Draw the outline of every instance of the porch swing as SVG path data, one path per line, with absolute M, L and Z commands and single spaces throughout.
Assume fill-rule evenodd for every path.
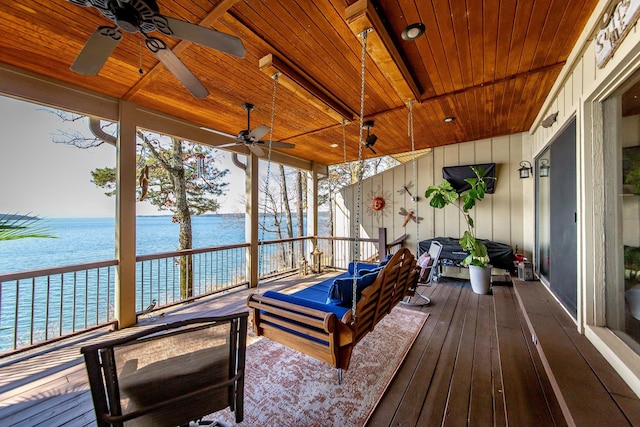
M 263 336 L 329 364 L 338 369 L 338 382 L 342 380 L 342 373 L 348 369 L 354 347 L 363 338 L 402 300 L 410 287 L 414 287 L 417 281 L 416 260 L 408 248 L 402 248 L 389 259 L 378 265 L 359 263 L 359 235 L 361 184 L 360 179 L 357 184 L 357 194 L 354 230 L 353 260 L 346 273 L 325 280 L 293 294 L 286 294 L 274 291 L 251 294 L 246 303 L 252 309 L 254 330 L 257 336 Z M 359 153 L 358 160 L 361 167 L 362 162 L 365 74 L 365 63 L 368 29 L 359 35 L 363 38 L 362 55 L 362 75 L 360 117 Z M 274 88 L 274 109 L 275 105 L 275 92 Z

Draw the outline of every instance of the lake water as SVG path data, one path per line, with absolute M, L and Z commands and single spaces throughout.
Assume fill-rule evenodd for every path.
M 50 230 L 55 238 L 24 239 L 0 241 L 0 274 L 28 270 L 46 268 L 115 259 L 115 220 L 111 218 L 52 218 L 46 220 Z M 245 242 L 245 216 L 241 214 L 196 215 L 192 217 L 193 247 L 198 248 Z M 177 249 L 179 229 L 179 224 L 171 222 L 171 216 L 137 216 L 137 255 L 142 255 L 173 251 Z M 321 214 L 319 222 L 320 235 L 327 235 L 326 217 Z M 277 235 L 266 233 L 265 240 L 276 239 Z
M 31 280 L 4 282 L 0 291 L 0 352 L 11 349 L 15 338 L 18 346 L 27 344 L 33 335 L 35 343 L 43 339 L 48 331 L 50 336 L 62 335 L 82 328 L 85 320 L 91 325 L 106 321 L 108 312 L 113 310 L 114 290 L 101 285 L 107 278 L 106 274 L 93 271 L 86 278 L 83 274 L 63 278 L 56 275 L 48 282 L 41 278 L 32 285 Z M 110 260 L 115 259 L 115 222 L 113 218 L 58 218 L 46 219 L 50 232 L 55 238 L 34 238 L 0 241 L 0 274 Z M 245 241 L 245 216 L 240 214 L 192 216 L 193 248 L 200 248 L 241 243 Z M 137 255 L 143 255 L 170 252 L 176 250 L 180 225 L 171 221 L 171 216 L 146 216 L 137 218 Z M 137 265 L 136 306 L 140 312 L 154 297 L 161 304 L 178 299 L 180 295 L 172 295 L 180 289 L 169 288 L 165 281 L 165 288 L 153 288 L 149 277 L 145 278 Z M 193 272 L 194 286 L 207 286 L 216 283 L 231 283 L 233 277 L 245 274 L 241 264 L 231 263 L 217 266 L 209 276 L 196 265 Z M 160 283 L 166 277 L 172 276 L 175 272 L 157 269 L 154 273 L 154 279 Z M 320 235 L 327 235 L 326 216 L 319 218 Z M 267 233 L 258 236 L 270 241 L 279 237 L 275 233 Z M 103 278 L 98 281 L 97 274 Z

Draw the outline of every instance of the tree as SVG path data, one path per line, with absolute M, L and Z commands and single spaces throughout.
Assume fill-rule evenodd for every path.
M 228 183 L 223 180 L 229 169 L 220 170 L 215 166 L 218 151 L 212 148 L 172 137 L 161 136 L 150 132 L 137 130 L 137 149 L 138 201 L 146 200 L 158 209 L 173 212 L 172 220 L 180 225 L 178 250 L 192 249 L 192 235 L 191 216 L 210 212 L 214 213 L 221 207 L 217 198 L 226 194 Z M 85 149 L 98 146 L 104 143 L 115 144 L 115 137 L 109 138 L 109 130 L 114 124 L 101 125 L 102 137 L 89 137 L 75 131 L 59 131 L 53 138 L 53 142 L 68 144 Z M 106 167 L 91 171 L 92 182 L 97 186 L 106 190 L 105 195 L 114 196 L 116 189 L 116 172 L 114 168 Z M 180 290 L 182 299 L 193 296 L 191 257 L 185 256 L 179 258 L 180 270 Z M 80 116 L 58 111 L 55 113 L 65 121 L 76 121 Z
M 335 232 L 333 226 L 334 222 L 332 206 L 335 201 L 333 195 L 345 187 L 356 183 L 360 180 L 365 179 L 387 169 L 396 166 L 399 162 L 392 158 L 387 156 L 363 160 L 361 163 L 357 161 L 333 165 L 329 167 L 329 173 L 327 179 L 321 181 L 319 185 L 319 205 L 327 203 L 329 206 L 329 224 L 330 236 Z

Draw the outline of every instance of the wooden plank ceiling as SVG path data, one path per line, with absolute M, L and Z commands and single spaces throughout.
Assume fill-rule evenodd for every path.
M 168 44 L 211 92 L 205 99 L 195 99 L 156 59 L 143 45 L 141 34 L 126 34 L 97 76 L 82 76 L 68 69 L 96 27 L 112 23 L 95 8 L 79 6 L 64 0 L 0 1 L 0 20 L 4 28 L 0 51 L 0 62 L 183 118 L 202 126 L 235 135 L 247 126 L 243 102 L 255 103 L 251 127 L 270 123 L 274 87 L 273 70 L 279 71 L 273 139 L 294 143 L 296 147 L 285 152 L 326 165 L 343 162 L 343 117 L 348 117 L 345 128 L 348 160 L 357 159 L 361 102 L 362 29 L 372 27 L 367 36 L 364 118 L 376 122 L 371 132 L 379 136 L 374 148 L 379 156 L 411 151 L 411 141 L 407 134 L 408 103 L 413 100 L 415 148 L 422 149 L 528 130 L 598 0 L 483 0 L 384 1 L 364 0 L 216 0 L 157 0 L 158 8 L 163 15 L 206 26 L 241 38 L 247 51 L 243 59 L 153 32 Z M 399 35 L 408 24 L 424 22 L 426 34 L 414 41 L 404 41 Z M 456 118 L 451 124 L 442 121 L 448 116 Z M 363 151 L 367 158 L 375 155 L 369 150 Z

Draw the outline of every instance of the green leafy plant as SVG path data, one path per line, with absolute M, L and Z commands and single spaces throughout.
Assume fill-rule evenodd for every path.
M 5 240 L 13 240 L 27 238 L 50 238 L 54 237 L 50 232 L 46 223 L 42 222 L 40 218 L 32 216 L 15 214 L 0 214 L 0 241 Z
M 485 177 L 486 173 L 484 169 L 470 166 L 476 176 L 475 178 L 468 178 L 464 180 L 472 187 L 459 195 L 448 180 L 445 179 L 438 185 L 429 186 L 425 193 L 425 198 L 430 200 L 430 205 L 435 208 L 442 209 L 449 205 L 455 206 L 460 212 L 466 221 L 467 229 L 459 240 L 461 247 L 470 254 L 463 261 L 463 265 L 473 265 L 481 267 L 486 267 L 489 262 L 489 258 L 486 246 L 475 238 L 474 221 L 470 214 L 471 211 L 478 202 L 484 199 L 487 187 L 486 179 L 496 179 L 493 177 Z

